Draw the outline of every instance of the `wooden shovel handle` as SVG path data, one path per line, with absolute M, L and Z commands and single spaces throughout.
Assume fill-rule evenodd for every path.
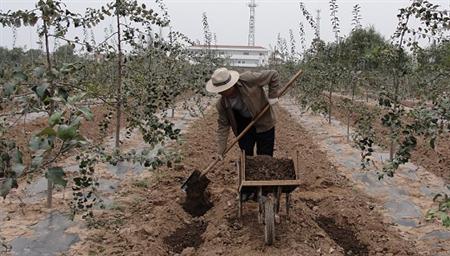
M 224 158 L 226 155 L 233 147 L 252 127 L 262 116 L 270 108 L 270 104 L 267 104 L 256 116 L 245 128 L 227 147 L 224 152 L 223 154 Z M 303 70 L 299 70 L 286 84 L 284 87 L 278 95 L 278 97 L 280 97 L 284 95 L 287 90 L 300 76 L 303 72 Z M 209 171 L 213 169 L 218 162 L 220 162 L 219 158 L 216 159 L 210 163 L 207 168 L 202 171 L 201 176 L 206 175 Z

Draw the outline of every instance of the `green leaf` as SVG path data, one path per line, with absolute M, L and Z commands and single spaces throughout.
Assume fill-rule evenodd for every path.
M 86 49 L 88 52 L 92 52 L 93 50 L 92 46 L 87 42 L 85 43 Z
M 20 27 L 22 23 L 20 18 L 16 17 L 16 19 L 14 21 L 14 26 L 16 27 Z
M 34 88 L 35 92 L 38 96 L 39 98 L 43 98 L 45 95 L 49 86 L 47 83 L 46 83 L 39 85 Z
M 76 117 L 72 119 L 70 125 L 72 127 L 76 129 L 78 129 L 80 126 L 82 120 L 81 116 L 74 116 Z
M 49 127 L 44 128 L 41 132 L 36 135 L 38 136 L 42 136 L 46 135 L 47 137 L 56 136 L 56 132 L 53 128 Z
M 82 100 L 86 94 L 87 93 L 83 93 L 79 94 L 71 96 L 68 97 L 67 102 L 70 104 L 74 104 Z
M 71 73 L 77 70 L 77 68 L 76 63 L 65 63 L 61 69 L 62 70 L 67 73 Z M 71 45 L 71 49 L 73 50 L 75 46 L 76 45 Z
M 13 77 L 19 81 L 26 81 L 28 78 L 28 76 L 24 73 L 21 71 L 16 71 L 13 73 Z
M 449 226 L 450 228 L 450 218 L 448 215 L 443 221 L 443 225 L 448 228 Z
M 57 69 L 53 68 L 50 70 L 50 74 L 54 77 L 55 77 L 55 78 L 59 76 L 59 71 Z
M 53 184 L 57 184 L 65 187 L 67 184 L 67 180 L 64 179 L 65 175 L 64 170 L 60 167 L 52 167 L 51 169 L 50 167 L 45 175 L 47 179 L 53 182 Z
M 7 179 L 0 183 L 0 196 L 4 198 L 2 199 L 5 199 L 7 195 L 8 195 L 14 184 L 14 180 L 11 178 L 7 178 Z
M 15 93 L 16 89 L 17 88 L 15 83 L 11 82 L 7 82 L 9 83 L 6 83 L 3 89 L 4 93 L 6 97 L 10 97 L 11 95 Z
M 33 136 L 30 141 L 29 146 L 30 149 L 34 151 L 43 150 L 47 150 L 51 148 L 49 141 L 47 138 L 45 138 L 37 136 Z
M 23 164 L 23 157 L 22 152 L 19 150 L 20 149 L 16 147 L 14 151 L 13 160 L 16 163 Z
M 31 14 L 29 18 L 29 22 L 30 26 L 34 26 L 37 22 L 38 21 L 38 17 L 36 17 L 34 13 L 32 14 Z
M 16 177 L 20 177 L 22 175 L 23 171 L 25 168 L 25 166 L 24 165 L 19 163 L 20 164 L 14 164 L 12 167 L 12 171 L 14 171 L 16 176 Z
M 69 92 L 66 89 L 62 88 L 58 88 L 57 92 L 59 97 L 60 97 L 66 101 L 67 101 L 69 96 Z
M 64 142 L 62 146 L 62 151 L 65 152 L 75 147 L 77 147 L 82 146 L 87 144 L 87 143 L 86 139 L 82 136 L 81 135 L 77 135 L 77 136 L 70 140 L 64 141 Z
M 435 145 L 436 137 L 432 137 L 430 140 L 430 145 L 432 149 L 435 149 Z
M 57 135 L 59 138 L 65 141 L 73 139 L 77 134 L 77 131 L 75 127 L 66 125 L 60 125 L 58 128 Z
M 430 221 L 435 218 L 436 211 L 435 209 L 431 209 L 429 210 L 428 210 L 425 216 L 425 219 L 428 221 Z
M 39 155 L 38 156 L 34 156 L 32 159 L 31 164 L 31 169 L 34 170 L 38 169 L 41 165 L 43 160 L 43 157 Z
M 33 71 L 33 74 L 38 78 L 42 78 L 45 72 L 45 68 L 41 66 L 40 67 L 36 67 Z
M 85 107 L 81 107 L 80 109 L 79 107 L 79 111 L 85 116 L 86 120 L 91 121 L 93 118 L 93 114 L 91 110 L 89 108 Z
M 446 227 L 450 227 L 450 217 L 447 213 L 441 212 L 440 213 L 440 218 L 442 222 L 442 224 Z
M 62 115 L 62 112 L 57 111 L 59 112 L 54 112 L 50 117 L 48 121 L 49 125 L 53 127 L 55 125 L 60 123 Z

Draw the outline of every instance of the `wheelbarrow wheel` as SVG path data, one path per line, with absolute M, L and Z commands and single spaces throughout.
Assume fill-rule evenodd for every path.
M 275 218 L 274 205 L 273 198 L 270 196 L 265 200 L 264 205 L 264 222 L 265 226 L 264 227 L 265 239 L 265 243 L 268 245 L 272 245 L 274 241 L 275 237 Z

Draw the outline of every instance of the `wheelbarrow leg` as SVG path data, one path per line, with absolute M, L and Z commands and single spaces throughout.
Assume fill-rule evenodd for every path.
M 276 196 L 276 214 L 278 214 L 280 209 L 281 196 L 282 192 L 282 187 L 280 186 L 277 187 Z
M 281 201 L 282 189 L 282 187 L 281 186 L 277 186 L 275 201 L 275 222 L 279 224 L 281 221 L 279 214 Z
M 258 219 L 258 223 L 261 224 L 263 223 L 263 208 L 264 208 L 263 204 L 262 191 L 262 187 L 258 187 L 257 197 L 259 208 Z
M 239 192 L 238 199 L 238 218 L 240 219 L 242 216 L 242 197 L 241 192 Z
M 290 193 L 286 193 L 286 212 L 288 217 L 289 217 L 290 211 Z

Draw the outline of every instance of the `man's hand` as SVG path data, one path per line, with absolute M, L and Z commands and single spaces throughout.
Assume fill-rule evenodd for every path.
M 269 98 L 268 101 L 270 105 L 274 105 L 274 104 L 278 103 L 279 99 L 277 98 Z

